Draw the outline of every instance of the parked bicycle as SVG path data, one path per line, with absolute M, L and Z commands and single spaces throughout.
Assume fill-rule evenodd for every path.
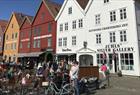
M 71 95 L 75 95 L 75 90 L 72 84 L 73 83 L 69 83 L 65 82 L 64 78 L 62 79 L 62 83 L 60 88 L 58 88 L 55 82 L 54 82 L 52 77 L 51 77 L 48 83 L 48 86 L 46 90 L 45 91 L 45 95 L 67 95 L 65 94 Z

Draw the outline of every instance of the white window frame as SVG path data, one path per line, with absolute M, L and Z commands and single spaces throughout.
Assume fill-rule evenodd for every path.
M 76 36 L 72 36 L 72 46 L 76 46 Z
M 115 43 L 116 41 L 116 33 L 115 32 L 111 32 L 109 33 L 110 37 L 110 43 Z
M 62 45 L 62 38 L 59 38 L 58 41 L 58 46 L 61 47 Z
M 109 0 L 104 0 L 104 3 L 109 3 Z
M 48 47 L 52 47 L 52 37 L 48 37 Z
M 96 34 L 96 44 L 101 44 L 101 34 Z
M 99 25 L 101 22 L 101 16 L 102 15 L 98 14 L 96 15 L 95 16 L 95 25 Z
M 124 20 L 127 19 L 127 9 L 125 8 L 121 8 L 120 11 L 120 20 Z
M 40 39 L 38 39 L 37 42 L 36 46 L 37 44 L 37 46 L 35 47 L 40 48 L 41 43 L 40 45 Z
M 132 53 L 121 53 L 120 55 L 121 69 L 124 70 L 128 70 L 133 71 L 134 69 L 134 54 Z M 131 59 L 131 57 L 132 57 L 132 58 Z M 128 63 L 127 64 L 127 62 L 128 62 Z
M 127 41 L 127 37 L 126 30 L 121 30 L 120 33 L 120 42 L 126 42 Z
M 63 30 L 63 24 L 60 24 L 60 32 L 64 31 Z
M 72 14 L 72 7 L 69 7 L 68 10 L 68 14 Z
M 116 11 L 114 10 L 112 11 L 110 11 L 110 22 L 115 22 L 117 20 L 116 15 Z
M 68 29 L 68 22 L 66 22 L 65 25 L 65 31 L 69 30 Z
M 63 40 L 63 46 L 66 47 L 67 45 L 67 37 L 64 37 Z
M 72 29 L 76 29 L 76 21 L 75 19 L 72 23 Z
M 81 28 L 83 27 L 83 19 L 80 19 L 78 20 L 79 28 Z

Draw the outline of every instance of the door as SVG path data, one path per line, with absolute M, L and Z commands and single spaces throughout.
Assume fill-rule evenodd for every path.
M 80 66 L 85 67 L 89 66 L 93 66 L 93 56 L 91 55 L 80 55 L 79 58 Z

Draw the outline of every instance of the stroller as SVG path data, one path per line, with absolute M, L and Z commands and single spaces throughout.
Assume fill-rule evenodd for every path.
M 81 80 L 79 81 L 79 85 L 80 89 L 79 88 L 80 94 L 85 93 L 88 95 L 91 93 L 95 93 L 95 90 L 98 89 L 99 89 L 99 82 L 97 77 L 85 77 L 81 78 Z

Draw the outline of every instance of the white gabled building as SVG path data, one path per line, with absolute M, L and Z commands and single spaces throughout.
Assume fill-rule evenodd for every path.
M 85 40 L 85 34 L 86 32 L 84 26 L 85 28 L 84 19 L 85 15 L 84 10 L 86 6 L 87 5 L 89 0 L 64 0 L 64 2 L 55 20 L 57 21 L 57 37 L 56 52 L 57 60 L 60 61 L 60 59 L 65 58 L 67 60 L 74 60 L 76 59 L 76 55 L 77 51 L 80 47 L 83 47 L 83 43 Z
M 86 12 L 84 27 L 86 31 L 86 35 L 84 35 L 86 38 L 87 42 L 87 46 L 96 51 L 96 56 L 92 56 L 91 58 L 93 59 L 94 65 L 99 65 L 104 62 L 108 64 L 110 67 L 111 72 L 115 73 L 119 70 L 121 70 L 123 74 L 128 75 L 140 76 L 140 4 L 139 0 L 90 0 L 85 10 L 85 14 Z M 58 23 L 60 23 L 59 20 L 61 20 L 65 22 L 65 17 L 60 17 L 63 18 L 58 20 Z M 70 33 L 69 36 L 73 35 L 73 33 Z M 76 14 L 72 14 L 75 15 L 79 15 L 77 12 Z M 82 40 L 80 44 L 78 45 L 82 45 Z M 78 29 L 78 32 L 80 32 L 80 29 Z M 58 30 L 58 35 L 60 36 L 59 32 Z M 93 54 L 91 51 L 91 55 Z

